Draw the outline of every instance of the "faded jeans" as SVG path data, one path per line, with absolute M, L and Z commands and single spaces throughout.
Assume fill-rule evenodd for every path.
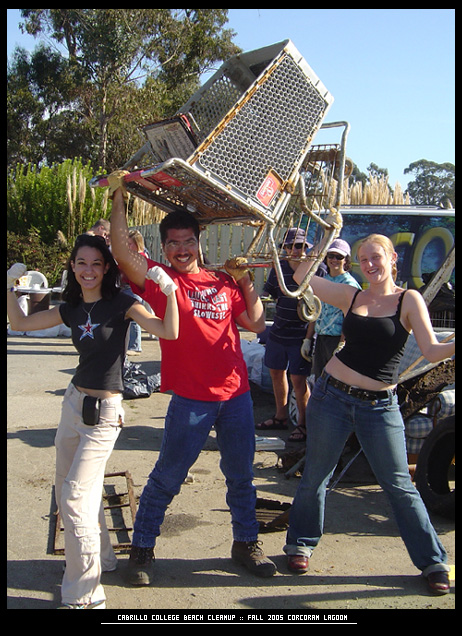
M 363 450 L 380 485 L 387 494 L 404 543 L 415 566 L 426 574 L 435 569 L 446 569 L 447 555 L 431 523 L 425 506 L 409 475 L 404 433 L 404 426 L 395 393 L 389 392 L 388 398 L 370 402 L 355 398 L 327 383 L 330 376 L 326 375 L 317 380 L 307 407 L 307 445 L 304 471 L 290 513 L 289 527 L 284 551 L 289 555 L 311 556 L 323 533 L 326 487 L 338 461 L 350 432 L 355 432 Z
M 105 466 L 120 432 L 123 419 L 122 394 L 101 401 L 100 418 L 97 426 L 86 426 L 81 417 L 84 394 L 70 384 L 64 396 L 61 418 L 55 439 L 56 453 L 56 472 L 55 489 L 56 499 L 64 528 L 66 565 L 61 592 L 63 603 L 84 604 L 106 599 L 100 581 L 101 571 L 114 569 L 117 563 L 104 519 L 102 496 Z
M 165 429 L 160 454 L 141 496 L 134 526 L 132 545 L 140 547 L 154 547 L 167 508 L 174 496 L 178 494 L 191 466 L 195 463 L 206 441 L 210 431 L 214 426 L 221 457 L 220 467 L 226 479 L 227 491 L 226 500 L 231 512 L 233 536 L 236 541 L 253 541 L 257 539 L 259 526 L 256 520 L 256 490 L 253 484 L 253 463 L 255 448 L 253 409 L 250 393 L 246 393 L 226 401 L 197 401 L 173 395 L 168 410 L 165 422 Z

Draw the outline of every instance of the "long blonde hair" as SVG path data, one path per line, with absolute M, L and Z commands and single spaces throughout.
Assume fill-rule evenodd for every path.
M 357 250 L 358 254 L 360 249 L 365 243 L 376 243 L 380 245 L 384 250 L 387 255 L 391 257 L 396 255 L 395 249 L 393 243 L 389 238 L 384 235 L 378 234 L 371 234 L 362 240 Z M 396 281 L 398 269 L 396 264 L 397 258 L 392 262 L 392 275 L 393 281 Z

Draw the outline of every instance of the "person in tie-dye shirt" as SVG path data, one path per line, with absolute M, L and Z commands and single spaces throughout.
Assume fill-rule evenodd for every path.
M 344 317 L 341 310 L 333 306 L 323 302 L 322 309 L 315 326 L 316 339 L 313 360 L 312 372 L 317 380 L 324 367 L 342 341 L 342 326 Z M 335 239 L 330 246 L 326 256 L 325 262 L 329 273 L 324 278 L 335 282 L 348 284 L 360 289 L 361 287 L 357 280 L 349 273 L 351 252 L 349 244 L 342 239 Z

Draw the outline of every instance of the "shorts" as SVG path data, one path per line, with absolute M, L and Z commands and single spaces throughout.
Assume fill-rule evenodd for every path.
M 309 376 L 311 373 L 311 363 L 304 359 L 300 352 L 301 348 L 302 342 L 296 344 L 284 345 L 274 340 L 269 337 L 265 349 L 264 363 L 269 369 L 284 370 L 288 370 L 291 375 L 296 375 Z

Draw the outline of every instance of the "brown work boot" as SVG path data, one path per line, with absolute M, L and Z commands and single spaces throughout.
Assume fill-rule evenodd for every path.
M 153 566 L 155 559 L 153 548 L 143 548 L 132 545 L 127 567 L 124 574 L 125 581 L 131 585 L 137 586 L 148 585 L 153 581 Z
M 243 565 L 251 572 L 256 575 L 262 577 L 270 577 L 274 575 L 276 571 L 276 568 L 273 562 L 265 556 L 263 550 L 260 548 L 261 542 L 257 541 L 249 542 L 242 542 L 234 541 L 232 547 L 231 556 L 234 561 Z

